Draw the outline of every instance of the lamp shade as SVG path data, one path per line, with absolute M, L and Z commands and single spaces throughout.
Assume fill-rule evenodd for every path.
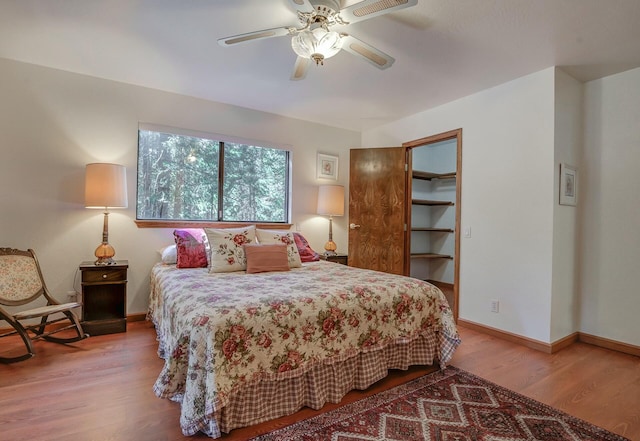
M 317 208 L 317 214 L 333 216 L 344 216 L 344 186 L 338 185 L 322 185 L 324 186 L 319 186 Z
M 86 165 L 85 184 L 85 204 L 86 208 L 126 208 L 128 205 L 126 175 L 126 168 L 122 165 L 106 163 L 92 163 Z

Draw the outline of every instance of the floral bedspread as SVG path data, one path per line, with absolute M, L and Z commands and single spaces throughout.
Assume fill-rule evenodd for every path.
M 154 386 L 156 395 L 182 402 L 181 424 L 183 432 L 188 435 L 200 431 L 215 432 L 215 428 L 202 427 L 206 418 L 227 404 L 235 391 L 265 379 L 286 379 L 301 375 L 316 364 L 340 362 L 363 352 L 374 351 L 393 343 L 409 342 L 423 334 L 438 331 L 439 353 L 438 360 L 443 368 L 460 342 L 450 309 L 441 291 L 428 283 L 406 277 L 354 268 L 320 260 L 289 271 L 254 274 L 242 272 L 209 274 L 206 268 L 185 269 L 159 264 L 152 269 L 149 316 L 155 324 L 159 342 L 159 354 L 166 362 Z

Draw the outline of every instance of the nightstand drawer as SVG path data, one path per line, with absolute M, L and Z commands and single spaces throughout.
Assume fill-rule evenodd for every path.
M 107 270 L 88 270 L 82 271 L 82 282 L 86 283 L 101 282 L 112 282 L 127 281 L 127 269 L 109 269 Z

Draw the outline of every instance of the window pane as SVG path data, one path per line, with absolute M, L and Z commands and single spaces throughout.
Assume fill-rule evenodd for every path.
M 286 222 L 288 210 L 287 204 L 288 160 L 288 152 L 283 150 L 230 143 L 224 143 L 224 150 L 223 220 L 227 221 L 268 222 Z
M 137 219 L 211 220 L 217 220 L 218 193 L 219 143 L 208 139 L 150 131 L 139 130 L 137 215 Z
M 289 152 L 284 150 L 213 140 L 207 136 L 203 138 L 177 129 L 182 135 L 166 131 L 144 130 L 139 129 L 137 218 L 145 220 L 177 220 L 249 222 L 288 222 L 288 206 Z M 219 178 L 224 169 L 224 179 Z

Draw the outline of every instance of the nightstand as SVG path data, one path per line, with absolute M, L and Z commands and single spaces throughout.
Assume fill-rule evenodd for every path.
M 115 333 L 126 332 L 126 295 L 128 260 L 119 260 L 113 265 L 97 265 L 89 261 L 82 262 L 79 267 L 82 274 L 82 324 L 83 330 L 91 336 Z
M 327 256 L 324 254 L 320 254 L 320 258 L 327 261 L 331 262 L 340 263 L 338 264 L 348 265 L 348 256 L 347 254 L 343 254 L 337 253 L 339 254 Z

